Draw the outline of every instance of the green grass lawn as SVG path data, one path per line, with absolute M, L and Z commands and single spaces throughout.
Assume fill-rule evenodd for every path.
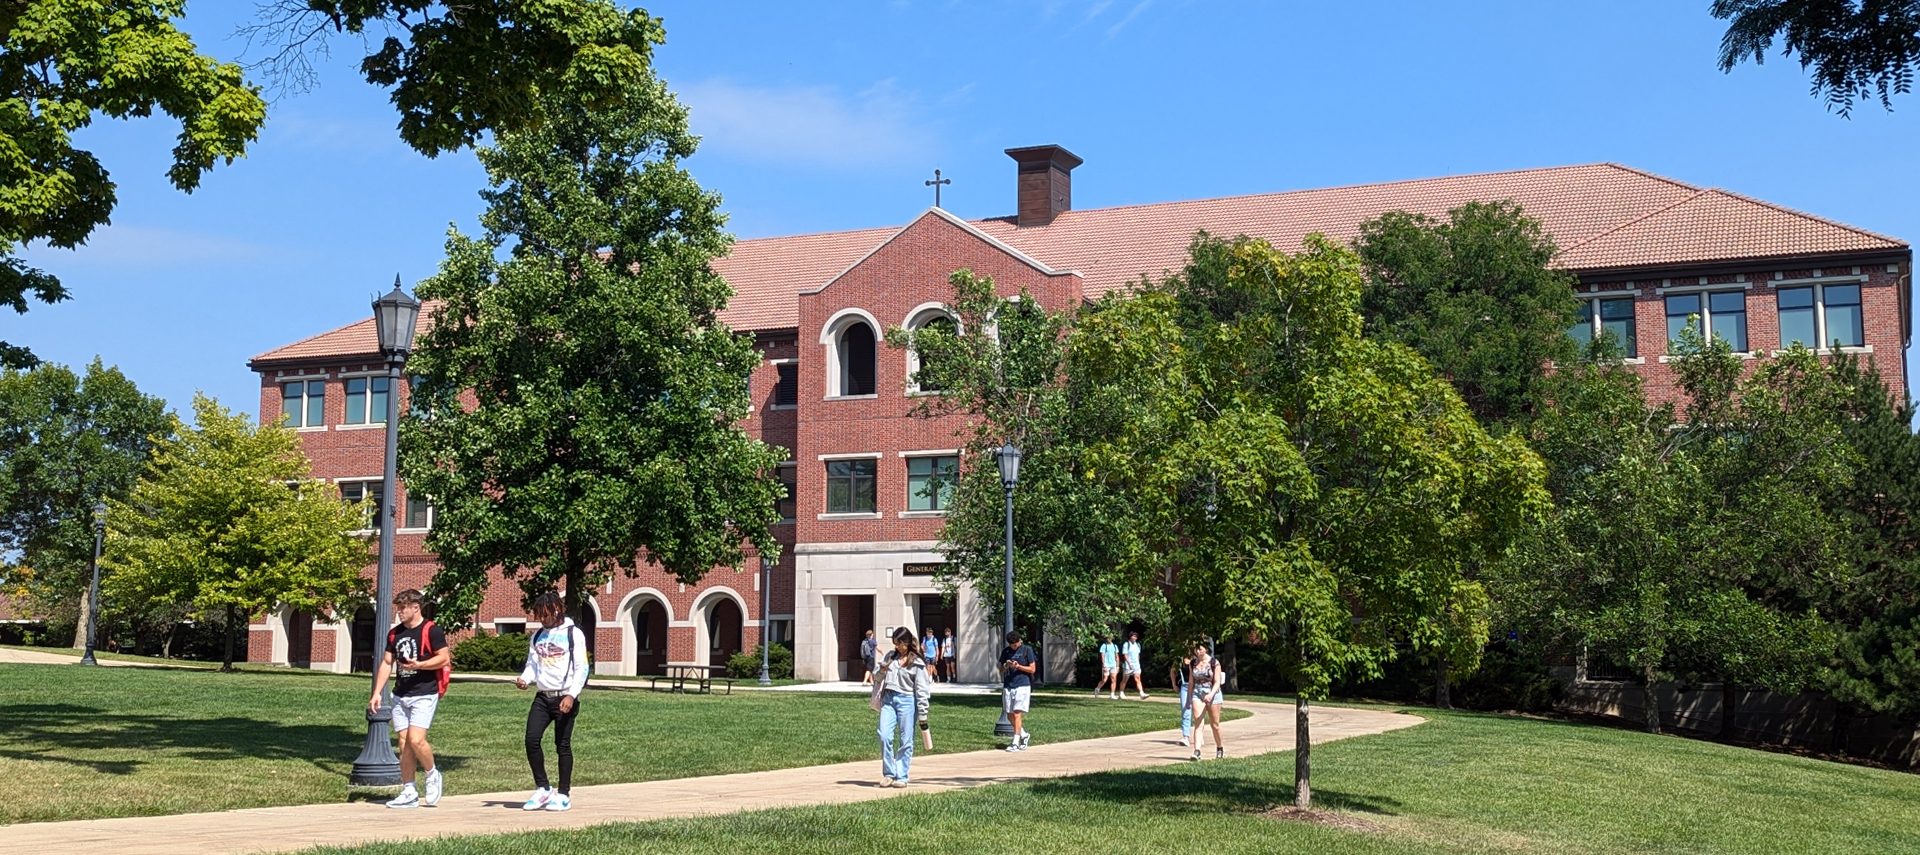
M 747 813 L 720 817 L 323 851 L 375 855 L 550 855 L 713 852 L 798 853 L 1018 853 L 1022 855 L 1193 852 L 1211 855 L 1290 853 L 1870 853 L 1920 853 L 1920 777 L 1596 726 L 1422 710 L 1432 721 L 1418 727 L 1315 747 L 1315 783 L 1318 805 L 1374 823 L 1378 831 L 1353 831 L 1268 818 L 1262 812 L 1292 799 L 1292 754 L 1285 754 L 902 797 L 874 803 Z
M 346 775 L 364 739 L 367 677 L 268 668 L 227 674 L 196 668 L 85 668 L 49 665 L 0 665 L 0 777 L 20 784 L 0 806 L 0 823 L 144 815 L 335 801 L 346 797 Z M 731 697 L 588 688 L 574 739 L 577 785 L 627 782 L 877 759 L 874 718 L 864 694 L 736 691 Z M 529 695 L 503 683 L 455 682 L 434 723 L 431 736 L 451 794 L 530 789 L 522 744 Z M 1164 705 L 1036 697 L 1033 732 L 1038 743 L 1161 729 L 1178 724 L 1172 708 Z M 999 705 L 997 696 L 935 696 L 931 718 L 939 753 L 990 748 Z

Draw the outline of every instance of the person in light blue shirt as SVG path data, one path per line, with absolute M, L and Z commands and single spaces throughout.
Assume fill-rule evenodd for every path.
M 1122 666 L 1120 694 L 1126 694 L 1125 684 L 1130 679 L 1138 693 L 1138 697 L 1143 700 L 1149 697 L 1144 688 L 1142 675 L 1144 660 L 1138 632 L 1130 632 L 1128 640 L 1121 645 L 1120 652 Z
M 1111 699 L 1118 699 L 1120 695 L 1119 648 L 1114 644 L 1112 635 L 1103 636 L 1103 642 L 1098 648 L 1101 664 L 1102 676 L 1093 693 L 1097 698 L 1102 692 L 1103 688 L 1109 690 Z
M 924 632 L 921 645 L 931 679 L 938 682 L 938 671 L 937 666 L 940 656 L 940 641 L 929 626 Z

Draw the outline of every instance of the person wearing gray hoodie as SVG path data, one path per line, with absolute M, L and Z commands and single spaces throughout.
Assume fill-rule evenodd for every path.
M 932 680 L 930 666 L 911 629 L 902 626 L 892 634 L 894 649 L 879 662 L 875 676 L 878 688 L 879 738 L 882 751 L 883 779 L 881 786 L 903 788 L 907 786 L 915 747 L 912 723 L 917 721 L 920 730 L 926 730 Z

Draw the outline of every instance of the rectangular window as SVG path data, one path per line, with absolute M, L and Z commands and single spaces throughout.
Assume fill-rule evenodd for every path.
M 774 406 L 792 406 L 797 405 L 798 392 L 798 363 L 782 363 L 776 365 L 777 379 L 774 389 Z
M 1630 358 L 1637 357 L 1637 333 L 1635 321 L 1635 300 L 1630 297 L 1599 300 L 1599 327 L 1602 335 L 1612 337 L 1623 356 Z
M 425 529 L 431 527 L 432 515 L 433 510 L 430 502 L 425 496 L 416 496 L 410 490 L 407 495 L 405 510 L 405 518 L 403 528 L 416 529 Z
M 1856 284 L 1844 285 L 1828 285 L 1821 287 L 1826 326 L 1825 336 L 1827 347 L 1832 345 L 1857 347 L 1864 345 L 1861 288 Z
M 295 381 L 282 384 L 283 392 L 283 411 L 291 427 L 316 427 L 324 425 L 324 381 Z
M 946 510 L 950 509 L 957 480 L 957 457 L 953 456 L 908 458 L 908 510 L 919 511 L 931 511 Z
M 346 399 L 344 424 L 384 424 L 386 420 L 389 389 L 389 377 L 358 377 L 345 380 Z
M 363 524 L 363 528 L 377 530 L 384 516 L 382 512 L 384 508 L 384 489 L 382 480 L 366 480 L 362 481 L 343 481 L 338 484 L 343 500 L 351 504 L 369 500 L 373 504 L 368 511 L 368 517 Z
M 872 459 L 830 460 L 826 463 L 827 474 L 827 513 L 870 513 L 876 511 L 875 486 L 876 461 Z
M 1702 317 L 1700 294 L 1677 294 L 1665 297 L 1665 304 L 1669 350 L 1689 324 L 1689 318 Z M 1702 331 L 1695 321 L 1695 331 Z
M 785 465 L 779 468 L 779 477 L 783 492 L 777 504 L 777 508 L 782 521 L 792 521 L 796 515 L 796 492 L 797 468 L 793 465 Z
M 1797 344 L 1812 348 L 1819 348 L 1816 317 L 1814 289 L 1810 287 L 1777 289 L 1776 294 L 1778 309 L 1780 337 L 1780 348 L 1785 349 Z
M 1594 311 L 1594 301 L 1589 299 L 1582 299 L 1577 314 L 1577 322 L 1569 329 L 1568 333 L 1582 352 L 1586 351 L 1594 339 L 1594 328 L 1595 324 Z
M 1747 351 L 1747 329 L 1744 291 L 1712 292 L 1708 296 L 1708 314 L 1712 335 L 1728 343 L 1732 350 L 1739 352 Z

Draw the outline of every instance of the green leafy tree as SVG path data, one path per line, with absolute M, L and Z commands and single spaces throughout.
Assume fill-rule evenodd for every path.
M 544 106 L 548 121 L 478 151 L 491 183 L 482 239 L 451 233 L 440 272 L 418 288 L 435 305 L 432 324 L 408 366 L 420 378 L 415 409 L 401 424 L 401 465 L 406 484 L 436 501 L 436 524 L 426 543 L 442 564 L 429 589 L 451 625 L 472 618 L 492 578 L 517 579 L 527 599 L 560 586 L 570 615 L 611 573 L 649 561 L 691 584 L 717 566 L 739 566 L 749 541 L 770 561 L 780 552 L 770 533 L 781 487 L 774 470 L 786 455 L 748 435 L 738 424 L 749 408 L 745 378 L 760 358 L 750 338 L 733 333 L 716 316 L 732 293 L 708 262 L 729 249 L 716 195 L 702 190 L 678 162 L 695 150 L 685 111 L 658 81 L 605 110 L 552 98 Z
M 98 227 L 107 223 L 115 203 L 115 186 L 106 169 L 90 151 L 75 147 L 72 136 L 99 116 L 120 119 L 148 117 L 157 109 L 180 123 L 167 179 L 179 190 L 190 193 L 216 162 L 242 157 L 265 119 L 265 103 L 257 89 L 244 81 L 240 67 L 208 58 L 172 23 L 184 14 L 184 0 L 16 0 L 0 12 L 0 168 L 0 302 L 23 314 L 30 297 L 49 304 L 69 297 L 57 277 L 23 263 L 17 250 L 36 240 L 58 248 L 77 248 Z M 0 341 L 0 366 L 29 367 L 36 361 L 26 349 Z
M 57 624 L 74 623 L 76 647 L 84 646 L 93 540 L 92 508 L 105 498 L 124 499 L 132 488 L 155 442 L 171 428 L 163 400 L 141 393 L 119 369 L 106 367 L 96 358 L 81 376 L 66 366 L 43 364 L 29 371 L 0 371 L 0 550 L 17 554 L 17 566 L 7 569 L 6 589 L 24 593 L 36 609 Z
M 1785 56 L 1797 54 L 1803 70 L 1812 69 L 1811 93 L 1846 117 L 1857 99 L 1876 97 L 1885 109 L 1891 109 L 1891 96 L 1907 94 L 1920 61 L 1920 4 L 1910 0 L 1715 0 L 1711 8 L 1715 18 L 1731 21 L 1721 43 L 1719 67 L 1727 73 L 1749 57 L 1759 65 L 1778 38 Z
M 1068 374 L 1110 391 L 1119 429 L 1087 452 L 1087 471 L 1133 497 L 1133 540 L 1143 547 L 1128 559 L 1146 568 L 1178 567 L 1174 608 L 1185 624 L 1263 640 L 1297 693 L 1296 805 L 1311 804 L 1309 707 L 1343 677 L 1378 677 L 1404 641 L 1421 651 L 1446 644 L 1467 611 L 1484 614 L 1485 596 L 1462 572 L 1466 563 L 1500 554 L 1547 509 L 1540 460 L 1516 437 L 1493 438 L 1475 422 L 1455 391 L 1419 355 L 1402 345 L 1362 335 L 1360 258 L 1314 235 L 1301 255 L 1288 255 L 1254 239 L 1216 240 L 1202 235 L 1183 274 L 1129 297 L 1110 297 L 1074 331 Z
M 365 526 L 372 509 L 342 502 L 336 487 L 313 479 L 294 431 L 276 423 L 255 428 L 245 414 L 234 415 L 206 396 L 195 395 L 193 426 L 175 420 L 169 436 L 159 441 L 145 470 L 125 501 L 111 500 L 102 594 L 130 613 L 188 605 L 200 616 L 223 615 L 227 629 L 224 670 L 232 669 L 236 638 L 245 619 L 278 606 L 319 614 L 331 613 L 366 596 L 362 571 L 370 563 L 367 538 L 350 533 Z
M 1004 493 L 993 451 L 1009 442 L 1022 450 L 1021 480 L 1015 492 L 1015 606 L 1023 613 L 1084 641 L 1132 620 L 1163 628 L 1170 616 L 1160 578 L 1124 561 L 1133 546 L 1128 496 L 1086 475 L 1083 453 L 1113 423 L 1101 397 L 1070 386 L 1065 372 L 1071 317 L 1042 309 L 1027 293 L 1017 299 L 998 297 L 993 280 L 964 270 L 952 274 L 953 297 L 947 308 L 957 323 L 888 330 L 888 343 L 918 352 L 921 366 L 913 379 L 923 389 L 941 389 L 941 394 L 919 398 L 914 411 L 921 416 L 968 415 L 963 465 L 940 539 L 946 559 L 939 579 L 950 590 L 970 585 L 990 610 L 1004 614 Z
M 1472 202 L 1452 210 L 1442 219 L 1396 211 L 1363 223 L 1355 247 L 1364 265 L 1365 284 L 1360 305 L 1368 333 L 1398 341 L 1424 356 L 1457 390 L 1478 423 L 1498 434 L 1515 430 L 1537 416 L 1548 402 L 1551 387 L 1550 366 L 1575 359 L 1576 347 L 1566 333 L 1576 318 L 1575 277 L 1552 266 L 1558 248 L 1542 226 L 1513 202 Z M 1435 703 L 1450 707 L 1450 680 L 1468 675 L 1486 638 L 1486 626 L 1464 618 L 1454 627 L 1465 634 L 1435 649 Z
M 653 46 L 665 42 L 663 22 L 640 9 L 625 9 L 610 0 L 486 0 L 456 3 L 433 0 L 271 0 L 262 4 L 258 22 L 246 31 L 273 51 L 262 63 L 267 74 L 283 86 L 302 90 L 313 83 L 312 57 L 329 54 L 328 36 L 342 33 L 361 38 L 369 48 L 359 67 L 369 82 L 388 89 L 400 115 L 399 134 L 406 143 L 429 157 L 473 145 L 485 134 L 528 130 L 544 121 L 546 103 L 565 103 L 606 110 L 635 97 L 643 110 L 656 86 L 650 65 Z M 368 32 L 384 29 L 389 34 L 375 42 Z

